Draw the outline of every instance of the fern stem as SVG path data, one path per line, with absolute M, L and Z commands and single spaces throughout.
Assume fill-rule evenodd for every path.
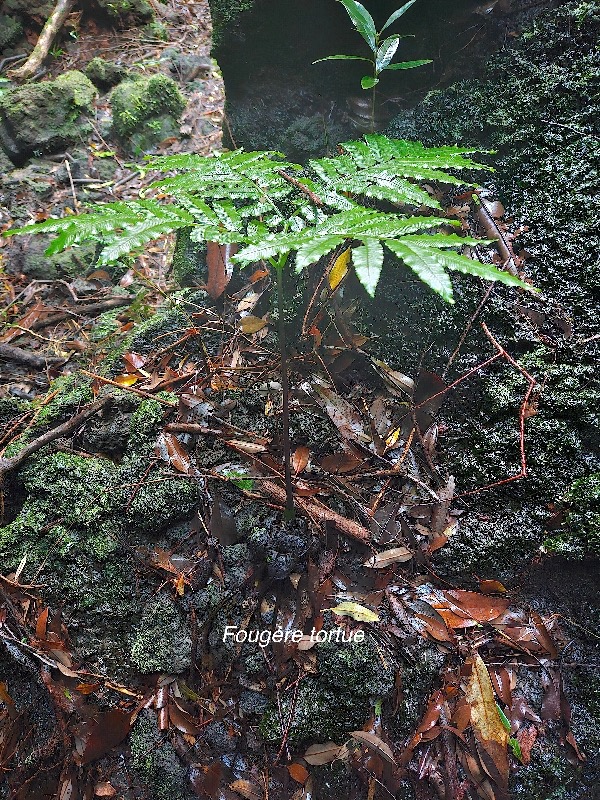
M 283 452 L 286 500 L 285 516 L 289 519 L 293 518 L 295 513 L 294 506 L 294 498 L 291 471 L 290 422 L 289 403 L 289 379 L 285 328 L 284 307 L 283 270 L 288 257 L 284 257 L 283 262 L 276 265 L 279 326 L 279 335 L 281 366 L 281 373 L 283 400 L 282 424 L 283 432 Z

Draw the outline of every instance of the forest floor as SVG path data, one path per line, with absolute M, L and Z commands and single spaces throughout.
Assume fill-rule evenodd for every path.
M 590 755 L 575 737 L 563 673 L 571 668 L 572 637 L 553 608 L 531 605 L 489 571 L 456 581 L 441 574 L 435 559 L 476 511 L 482 485 L 463 490 L 444 469 L 442 403 L 453 389 L 465 390 L 492 356 L 514 374 L 519 390 L 512 444 L 522 465 L 526 457 L 528 420 L 537 414 L 538 383 L 486 328 L 484 355 L 448 380 L 426 371 L 413 380 L 369 353 L 353 307 L 341 297 L 347 269 L 333 259 L 301 308 L 301 334 L 290 349 L 292 467 L 297 515 L 284 515 L 282 391 L 276 327 L 269 311 L 272 276 L 260 266 L 231 275 L 213 261 L 204 284 L 181 291 L 173 276 L 174 240 L 160 240 L 119 272 L 70 263 L 68 271 L 31 277 L 32 239 L 0 238 L 3 329 L 0 336 L 2 422 L 0 470 L 4 479 L 0 624 L 0 766 L 6 778 L 0 798 L 80 800 L 101 797 L 185 800 L 195 797 L 258 800 L 428 798 L 502 800 L 532 762 L 562 763 L 523 781 L 524 791 L 544 773 L 552 791 L 573 783 L 571 776 Z M 109 105 L 98 101 L 93 132 L 76 159 L 68 152 L 33 160 L 8 174 L 0 207 L 0 227 L 78 212 L 88 203 L 135 199 L 157 176 L 138 169 L 116 141 L 104 133 Z M 211 29 L 207 3 L 172 1 L 164 6 L 165 42 L 138 27 L 114 31 L 82 18 L 77 34 L 49 64 L 50 75 L 81 68 L 97 54 L 145 74 L 160 69 L 161 53 L 175 43 L 184 54 L 209 56 Z M 179 75 L 187 101 L 178 136 L 160 143 L 157 153 L 220 151 L 224 98 L 219 71 L 214 65 L 197 89 Z M 469 231 L 485 233 L 470 201 L 447 195 Z M 517 226 L 504 220 L 500 204 L 489 201 L 491 223 L 509 238 Z M 66 164 L 81 162 L 75 178 Z M 494 477 L 511 485 L 510 473 Z

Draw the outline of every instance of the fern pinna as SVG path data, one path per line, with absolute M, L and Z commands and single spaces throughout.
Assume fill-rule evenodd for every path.
M 239 244 L 235 261 L 243 265 L 264 260 L 281 269 L 293 253 L 298 272 L 347 242 L 352 249 L 352 260 L 357 276 L 369 294 L 374 296 L 387 248 L 445 301 L 454 302 L 449 272 L 453 270 L 529 289 L 517 277 L 459 253 L 462 248 L 483 242 L 441 230 L 459 226 L 459 222 L 434 216 L 439 204 L 419 183 L 465 184 L 450 171 L 490 169 L 467 158 L 473 152 L 459 147 L 428 148 L 417 142 L 391 139 L 374 133 L 361 140 L 343 143 L 338 156 L 312 160 L 305 168 L 289 162 L 280 153 L 235 151 L 207 157 L 191 154 L 149 158 L 143 168 L 162 172 L 166 176 L 152 184 L 149 190 L 159 190 L 161 198 L 99 204 L 87 213 L 25 226 L 7 233 L 57 232 L 47 252 L 51 254 L 91 239 L 100 242 L 99 263 L 105 265 L 136 251 L 150 240 L 182 228 L 191 228 L 192 240 Z M 429 215 L 410 213 L 411 208 L 430 209 Z

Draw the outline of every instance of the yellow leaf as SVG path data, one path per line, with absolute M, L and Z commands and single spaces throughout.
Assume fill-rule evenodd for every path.
M 470 660 L 472 669 L 466 689 L 465 696 L 471 711 L 471 723 L 478 747 L 478 751 L 482 765 L 487 773 L 499 786 L 506 788 L 508 781 L 508 775 L 509 767 L 507 750 L 509 735 L 502 722 L 496 704 L 492 685 L 487 668 L 477 652 Z
M 347 273 L 351 256 L 351 250 L 349 247 L 336 259 L 330 272 L 328 277 L 330 289 L 334 291 L 341 282 Z
M 139 380 L 138 376 L 131 374 L 123 374 L 116 377 L 115 381 L 118 385 L 127 387 L 132 386 Z
M 258 332 L 268 324 L 266 320 L 250 315 L 242 318 L 240 321 L 240 328 L 243 333 L 250 334 Z
M 334 613 L 340 616 L 349 616 L 358 621 L 365 622 L 377 622 L 380 618 L 377 614 L 369 609 L 354 602 L 346 601 L 341 603 L 337 606 L 329 609 Z

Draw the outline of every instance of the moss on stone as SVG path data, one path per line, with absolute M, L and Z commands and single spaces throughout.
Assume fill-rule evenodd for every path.
M 384 699 L 392 692 L 394 683 L 394 670 L 390 661 L 384 664 L 372 639 L 368 634 L 364 641 L 342 644 L 331 642 L 316 645 L 319 676 L 308 678 L 300 684 L 293 717 L 289 731 L 289 741 L 296 744 L 312 739 L 319 741 L 342 741 L 350 731 L 358 729 L 364 724 L 374 701 Z M 264 715 L 260 725 L 261 735 L 269 742 L 279 741 L 281 737 L 280 719 L 276 707 L 271 707 Z M 282 718 L 287 719 L 291 710 L 289 698 L 282 701 Z
M 108 61 L 100 57 L 94 57 L 87 65 L 85 69 L 85 74 L 93 84 L 103 91 L 110 89 L 124 79 L 127 71 L 124 67 L 111 61 Z
M 54 397 L 46 404 L 41 407 L 36 418 L 36 427 L 55 425 L 63 421 L 78 412 L 83 405 L 90 403 L 94 399 L 91 387 L 91 381 L 78 375 L 64 375 L 53 381 L 50 387 L 50 393 L 56 393 Z
M 161 672 L 171 674 L 179 674 L 191 665 L 192 642 L 189 633 L 177 608 L 169 596 L 162 594 L 148 603 L 145 608 L 131 651 L 132 660 L 142 673 Z
M 579 479 L 574 482 L 566 493 L 564 499 L 569 508 L 567 513 L 565 529 L 558 532 L 547 539 L 544 544 L 547 551 L 552 553 L 570 558 L 581 558 L 587 555 L 592 555 L 596 557 L 600 556 L 600 471 Z
M 133 149 L 142 151 L 161 141 L 168 136 L 178 134 L 178 119 L 185 107 L 186 101 L 173 80 L 165 75 L 158 74 L 153 76 L 124 81 L 113 90 L 110 96 L 113 118 L 112 125 L 114 133 L 123 140 L 128 142 Z
M 144 710 L 139 715 L 133 727 L 130 738 L 133 763 L 138 773 L 149 789 L 149 796 L 156 800 L 188 800 L 190 793 L 187 789 L 186 772 L 165 732 L 159 731 L 156 716 L 152 711 Z
M 0 14 L 0 52 L 15 43 L 23 35 L 23 25 L 14 17 L 2 14 Z
M 111 17 L 117 18 L 126 15 L 132 15 L 140 19 L 148 19 L 152 17 L 153 13 L 151 5 L 145 0 L 96 0 L 98 5 L 106 10 Z
M 0 140 L 9 157 L 18 164 L 34 153 L 54 152 L 79 141 L 91 131 L 91 126 L 82 115 L 91 112 L 96 93 L 96 89 L 88 78 L 80 71 L 67 71 L 54 80 L 28 84 L 5 92 L 0 97 Z
M 172 261 L 173 276 L 178 285 L 184 287 L 199 285 L 206 281 L 206 244 L 191 241 L 190 235 L 193 228 L 185 228 L 177 231 L 174 251 Z

